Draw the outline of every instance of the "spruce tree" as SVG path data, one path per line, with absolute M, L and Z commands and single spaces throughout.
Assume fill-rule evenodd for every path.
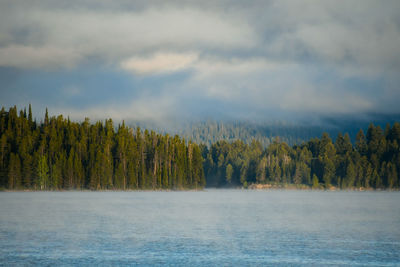
M 37 169 L 37 176 L 39 181 L 39 185 L 41 190 L 45 190 L 48 189 L 49 184 L 48 183 L 48 177 L 49 171 L 47 159 L 46 155 L 41 155 L 39 158 Z

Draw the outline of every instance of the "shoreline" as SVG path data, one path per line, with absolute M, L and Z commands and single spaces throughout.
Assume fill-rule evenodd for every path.
M 250 184 L 247 189 L 252 190 L 286 190 L 290 191 L 294 190 L 303 191 L 354 191 L 362 192 L 367 191 L 384 191 L 388 192 L 395 191 L 400 191 L 400 189 L 398 188 L 386 189 L 378 188 L 374 188 L 368 187 L 370 188 L 360 187 L 351 187 L 342 189 L 342 188 L 331 186 L 328 188 L 323 187 L 325 186 L 320 186 L 316 188 L 302 184 L 301 185 L 291 184 Z
M 192 191 L 194 192 L 203 191 L 207 188 L 191 189 L 124 189 L 126 190 L 120 189 L 102 189 L 98 190 L 84 189 L 48 189 L 44 190 L 36 189 L 8 189 L 2 188 L 1 190 L 0 188 L 0 193 L 3 192 L 188 192 Z
M 321 191 L 338 192 L 342 191 L 365 192 L 396 192 L 400 191 L 400 188 L 392 189 L 386 189 L 362 188 L 364 187 L 356 188 L 349 188 L 343 189 L 335 187 L 325 188 L 324 187 L 314 188 L 304 185 L 299 186 L 290 184 L 285 185 L 263 184 L 250 184 L 247 188 L 243 187 L 207 187 L 200 189 L 137 189 L 139 190 L 131 189 L 126 190 L 114 189 L 97 190 L 83 189 L 75 189 L 67 190 L 63 189 L 59 190 L 48 190 L 26 189 L 1 189 L 0 192 L 66 192 L 200 192 L 210 190 L 239 190 L 262 191 Z

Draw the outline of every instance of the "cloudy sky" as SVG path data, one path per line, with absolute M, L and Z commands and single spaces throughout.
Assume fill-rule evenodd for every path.
M 174 118 L 184 119 L 215 118 L 251 119 L 287 118 L 310 114 L 333 114 L 400 113 L 400 1 L 348 1 L 122 1 L 45 1 L 1 0 L 0 5 L 0 105 L 9 107 L 15 104 L 21 108 L 31 103 L 41 117 L 46 106 L 52 114 L 63 114 L 79 120 L 87 116 L 94 119 L 109 117 L 116 119 L 167 121 Z

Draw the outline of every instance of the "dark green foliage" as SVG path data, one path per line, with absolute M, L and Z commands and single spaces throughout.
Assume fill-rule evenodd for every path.
M 11 153 L 10 158 L 9 166 L 8 181 L 8 187 L 11 189 L 16 189 L 20 188 L 21 182 L 21 166 L 20 159 L 18 154 Z
M 176 135 L 173 139 L 168 135 L 161 135 L 154 132 L 142 131 L 138 128 L 135 132 L 123 123 L 115 129 L 112 120 L 90 124 L 88 119 L 81 123 L 73 122 L 60 116 L 56 117 L 50 117 L 46 108 L 44 122 L 40 124 L 32 121 L 32 111 L 29 105 L 28 114 L 24 110 L 18 114 L 16 107 L 12 107 L 7 113 L 3 107 L 0 112 L 0 187 L 15 189 L 55 190 L 66 189 L 91 189 L 95 190 L 110 189 L 178 189 L 201 188 L 205 187 L 205 179 L 203 169 L 202 149 L 195 143 L 187 143 Z
M 231 181 L 233 172 L 233 168 L 231 164 L 228 164 L 226 167 L 226 180 L 229 184 Z
M 335 143 L 325 132 L 320 139 L 314 138 L 299 145 L 290 146 L 278 138 L 270 142 L 268 146 L 256 139 L 248 142 L 237 140 L 230 142 L 223 140 L 216 142 L 209 147 L 186 141 L 178 136 L 161 135 L 153 131 L 142 131 L 139 127 L 134 131 L 123 122 L 115 128 L 111 119 L 93 124 L 87 119 L 80 123 L 70 121 L 62 116 L 49 117 L 47 109 L 43 123 L 39 124 L 32 120 L 32 109 L 18 111 L 15 106 L 6 111 L 3 107 L 0 111 L 0 187 L 12 189 L 58 190 L 63 189 L 90 189 L 94 190 L 113 189 L 125 190 L 130 189 L 178 189 L 201 188 L 206 184 L 213 187 L 236 186 L 246 187 L 252 183 L 271 184 L 288 184 L 307 185 L 313 188 L 328 188 L 332 186 L 342 188 L 380 188 L 385 189 L 400 188 L 400 124 L 387 125 L 384 132 L 380 126 L 369 125 L 366 136 L 361 129 L 358 133 L 353 147 L 348 134 L 338 134 Z M 222 124 L 216 126 L 220 131 L 225 132 Z
M 398 188 L 400 183 L 399 171 L 400 153 L 398 142 L 400 141 L 400 123 L 395 123 L 392 128 L 388 127 L 384 134 L 379 126 L 370 125 L 366 138 L 361 130 L 357 135 L 355 147 L 351 144 L 349 135 L 339 133 L 334 144 L 328 134 L 324 133 L 321 139 L 315 138 L 305 143 L 291 147 L 277 139 L 264 150 L 259 142 L 253 140 L 252 144 L 246 144 L 241 141 L 235 141 L 231 143 L 220 141 L 212 145 L 209 149 L 203 148 L 203 156 L 205 160 L 204 168 L 209 186 L 245 186 L 249 183 L 288 184 L 304 184 L 314 188 L 328 188 L 332 186 L 340 188 L 383 188 L 387 189 Z
M 47 157 L 44 155 L 43 155 L 39 157 L 37 168 L 37 173 L 38 183 L 40 187 L 40 189 L 49 189 L 50 186 L 48 177 L 49 170 L 47 162 Z
M 312 188 L 314 189 L 318 189 L 319 187 L 319 182 L 318 178 L 314 173 L 312 181 Z

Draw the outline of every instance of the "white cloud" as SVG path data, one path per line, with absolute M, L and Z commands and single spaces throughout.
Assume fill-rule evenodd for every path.
M 330 79 L 316 81 L 314 77 L 328 70 L 323 70 L 302 64 L 286 63 L 255 59 L 248 60 L 234 59 L 227 61 L 214 59 L 210 60 L 201 59 L 193 67 L 196 71 L 191 80 L 188 81 L 188 88 L 195 88 L 211 99 L 217 99 L 230 105 L 244 107 L 248 109 L 263 110 L 273 109 L 300 112 L 318 112 L 325 113 L 332 112 L 345 113 L 364 112 L 375 108 L 374 100 L 368 94 L 364 96 L 358 91 L 338 87 L 342 82 Z
M 247 74 L 252 73 L 262 73 L 281 70 L 281 69 L 290 67 L 295 64 L 291 63 L 288 63 L 276 61 L 268 60 L 264 58 L 232 58 L 228 59 L 222 58 L 213 58 L 203 58 L 197 62 L 194 67 L 197 71 L 196 77 L 204 79 L 205 78 L 209 78 L 213 76 L 229 75 L 232 76 Z
M 138 74 L 151 74 L 168 73 L 177 71 L 185 69 L 192 65 L 198 58 L 197 54 L 193 53 L 177 54 L 179 53 L 159 53 L 161 52 L 155 54 L 150 57 L 142 58 L 144 57 L 133 57 L 126 60 L 121 63 L 121 67 L 126 70 L 131 71 Z
M 232 58 L 228 60 L 221 58 L 201 58 L 195 62 L 192 67 L 194 71 L 189 83 L 189 87 L 201 89 L 202 94 L 210 98 L 225 101 L 242 101 L 245 103 L 251 102 L 254 104 L 258 102 L 261 92 L 266 90 L 265 81 L 264 77 L 269 74 L 278 72 L 286 68 L 290 67 L 291 64 L 269 61 L 264 59 L 254 58 L 247 59 L 245 58 Z

